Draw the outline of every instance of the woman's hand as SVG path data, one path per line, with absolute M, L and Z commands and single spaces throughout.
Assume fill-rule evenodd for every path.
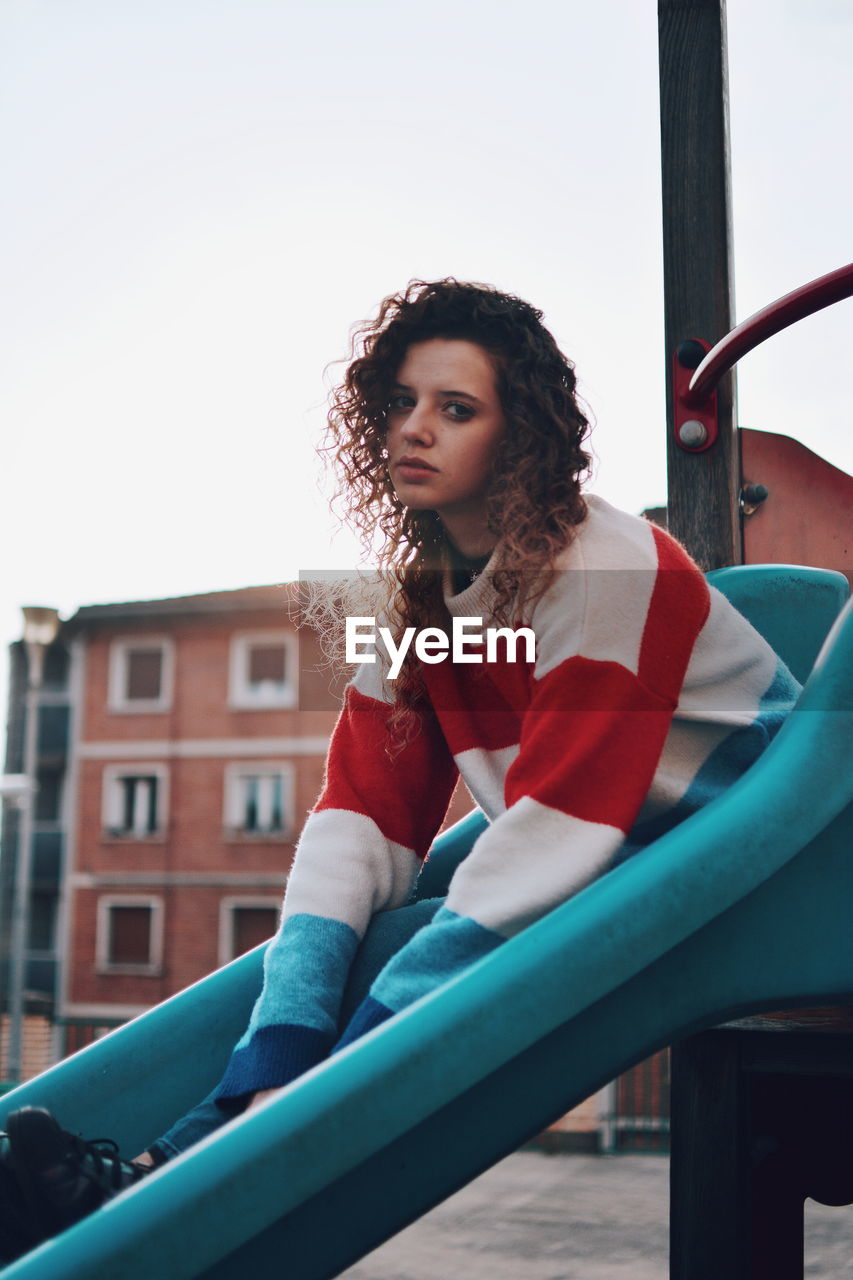
M 273 1088 L 271 1089 L 263 1090 L 256 1093 L 252 1096 L 245 1109 L 247 1111 L 254 1108 L 269 1099 L 275 1096 L 281 1092 L 281 1088 Z

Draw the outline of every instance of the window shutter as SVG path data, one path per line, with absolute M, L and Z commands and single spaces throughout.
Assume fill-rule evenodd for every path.
M 148 906 L 111 906 L 110 911 L 109 944 L 109 962 L 116 965 L 127 964 L 147 965 L 151 963 L 151 938 L 152 908 Z
M 127 700 L 155 700 L 160 698 L 162 677 L 163 655 L 161 648 L 129 649 L 126 656 L 126 677 L 127 683 L 126 694 Z
M 233 958 L 238 956 L 268 940 L 275 934 L 278 924 L 278 909 L 274 907 L 238 907 L 233 909 Z
M 249 651 L 249 684 L 253 686 L 269 682 L 279 685 L 283 684 L 285 680 L 285 647 L 279 643 L 274 645 L 252 645 Z

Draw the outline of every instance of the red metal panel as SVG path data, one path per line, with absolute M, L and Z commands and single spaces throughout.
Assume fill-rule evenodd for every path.
M 744 563 L 796 563 L 837 570 L 846 574 L 853 585 L 853 478 L 788 436 L 748 429 L 740 431 L 743 484 L 764 484 L 770 494 L 753 514 L 744 518 Z

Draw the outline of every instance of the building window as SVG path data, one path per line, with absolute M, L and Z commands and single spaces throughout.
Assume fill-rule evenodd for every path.
M 43 688 L 54 691 L 67 689 L 70 657 L 68 649 L 62 644 L 55 643 L 49 646 L 44 652 Z
M 35 821 L 39 823 L 58 823 L 61 817 L 62 799 L 62 791 L 64 772 L 61 768 L 45 767 L 39 769 L 37 777 L 37 790 L 35 796 Z
M 161 836 L 165 830 L 166 797 L 168 776 L 166 766 L 157 764 L 107 766 L 104 771 L 103 784 L 103 826 L 106 837 L 144 839 Z
M 105 896 L 97 900 L 96 967 L 99 972 L 133 974 L 158 974 L 161 965 L 163 932 L 162 900 L 155 897 L 127 897 Z
M 224 823 L 227 832 L 238 835 L 285 837 L 292 829 L 293 804 L 292 800 L 293 782 L 292 766 L 276 763 L 247 763 L 227 765 L 225 776 L 225 794 Z
M 29 932 L 28 945 L 30 951 L 51 952 L 55 944 L 57 900 L 57 893 L 33 892 L 30 898 L 30 915 L 28 925 Z
M 236 636 L 232 642 L 231 655 L 229 701 L 231 706 L 241 709 L 262 709 L 291 707 L 296 704 L 296 637 L 292 634 L 283 632 Z
M 108 705 L 111 710 L 121 712 L 158 712 L 167 710 L 171 704 L 173 676 L 173 644 L 168 638 L 156 637 L 121 640 L 113 641 L 110 652 Z
M 272 897 L 244 898 L 229 898 L 220 902 L 219 964 L 223 965 L 272 938 L 277 929 L 281 910 L 281 899 Z

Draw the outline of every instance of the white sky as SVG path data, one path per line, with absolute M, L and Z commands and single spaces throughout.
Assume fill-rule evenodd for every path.
M 663 344 L 656 7 L 652 0 L 364 0 L 0 0 L 0 319 L 3 331 L 0 647 L 20 635 L 20 604 L 53 604 L 67 616 L 82 604 L 172 595 L 283 580 L 303 569 L 354 564 L 354 543 L 333 533 L 312 450 L 324 420 L 324 365 L 347 354 L 349 328 L 411 277 L 455 276 L 494 283 L 534 302 L 577 367 L 583 391 L 596 416 L 597 491 L 629 511 L 665 501 Z M 737 316 L 741 320 L 766 302 L 853 258 L 849 152 L 853 9 L 847 0 L 728 0 Z M 796 435 L 836 464 L 853 472 L 849 368 L 853 307 L 849 300 L 796 327 L 743 360 L 739 377 L 741 423 Z

